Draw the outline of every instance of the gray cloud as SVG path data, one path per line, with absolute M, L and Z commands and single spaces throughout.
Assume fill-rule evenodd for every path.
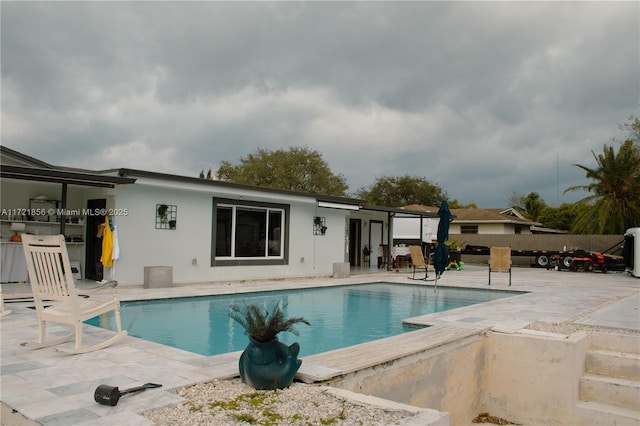
M 260 147 L 274 149 L 305 145 L 321 152 L 333 171 L 345 175 L 352 191 L 372 183 L 378 176 L 408 174 L 425 177 L 444 188 L 452 198 L 486 207 L 503 207 L 512 193 L 538 192 L 549 203 L 577 200 L 584 194 L 561 194 L 566 187 L 585 183 L 583 174 L 572 163 L 594 165 L 591 150 L 598 152 L 619 132 L 616 126 L 638 111 L 640 5 L 633 2 L 175 2 L 3 2 L 2 7 L 2 144 L 55 164 L 84 167 L 132 167 L 194 176 L 224 160 L 233 162 Z

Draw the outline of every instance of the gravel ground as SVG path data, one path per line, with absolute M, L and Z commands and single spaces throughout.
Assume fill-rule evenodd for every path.
M 143 415 L 159 425 L 226 425 L 230 426 L 251 424 L 288 426 L 295 425 L 364 425 L 371 426 L 400 424 L 413 415 L 408 412 L 392 411 L 348 401 L 333 395 L 327 387 L 294 383 L 287 389 L 276 391 L 257 391 L 242 383 L 240 379 L 220 380 L 178 389 L 172 391 L 188 401 L 179 405 L 145 412 Z M 590 332 L 612 332 L 626 334 L 638 334 L 637 331 L 602 328 L 575 324 L 575 319 L 559 324 L 536 322 L 529 325 L 528 329 L 555 333 L 570 334 L 580 330 Z M 501 418 L 499 423 L 478 418 L 475 423 L 513 424 Z
M 344 400 L 331 394 L 327 387 L 295 383 L 283 390 L 273 391 L 257 391 L 237 379 L 231 380 L 220 380 L 178 389 L 173 392 L 185 398 L 187 402 L 174 406 L 148 411 L 142 414 L 159 425 L 246 425 L 250 424 L 287 426 L 292 425 L 394 425 L 413 415 L 409 412 L 395 411 L 388 411 L 381 408 L 366 406 Z
M 571 322 L 557 323 L 535 322 L 526 327 L 526 329 L 569 335 L 578 331 L 584 331 L 590 333 L 598 332 L 603 333 L 611 333 L 631 335 L 638 335 L 640 334 L 637 330 L 617 329 L 577 324 Z

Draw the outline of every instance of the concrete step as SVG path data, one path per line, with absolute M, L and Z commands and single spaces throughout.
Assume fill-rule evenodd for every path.
M 640 411 L 640 382 L 636 381 L 597 375 L 589 374 L 585 374 L 580 378 L 579 389 L 579 400 L 586 402 L 597 402 Z
M 591 349 L 616 350 L 614 351 L 630 354 L 640 355 L 640 336 L 636 335 L 632 335 L 609 333 L 594 333 L 591 337 Z
M 605 426 L 609 425 L 614 426 L 638 426 L 640 423 L 640 411 L 596 402 L 587 402 L 581 401 L 575 404 L 575 424 L 585 426 Z
M 585 373 L 590 374 L 606 376 L 636 381 L 640 381 L 640 355 L 601 349 L 587 351 L 585 361 Z

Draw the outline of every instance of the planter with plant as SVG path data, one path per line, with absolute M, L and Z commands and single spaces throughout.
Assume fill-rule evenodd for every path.
M 167 223 L 168 217 L 168 212 L 169 208 L 167 204 L 162 204 L 157 207 L 158 218 L 159 217 L 162 224 Z
M 321 217 L 317 216 L 315 217 L 314 218 L 314 235 L 325 235 L 325 234 L 327 230 L 326 221 L 324 217 Z
M 370 260 L 370 256 L 372 252 L 372 250 L 365 244 L 362 249 L 363 256 L 363 260 L 366 265 Z
M 300 348 L 297 342 L 289 346 L 279 341 L 277 335 L 281 332 L 290 332 L 298 336 L 298 332 L 293 326 L 299 323 L 310 324 L 307 320 L 301 317 L 286 318 L 281 304 L 276 304 L 269 310 L 253 305 L 231 305 L 229 316 L 243 327 L 249 338 L 249 343 L 239 359 L 239 370 L 242 381 L 255 389 L 262 390 L 284 389 L 292 384 L 294 375 L 300 367 L 302 361 L 297 358 Z

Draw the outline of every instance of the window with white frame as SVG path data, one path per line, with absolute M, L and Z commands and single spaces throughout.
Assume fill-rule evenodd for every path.
M 267 204 L 235 200 L 218 199 L 214 201 L 213 253 L 212 260 L 215 265 L 264 264 L 286 264 L 286 236 L 288 209 L 287 205 Z

